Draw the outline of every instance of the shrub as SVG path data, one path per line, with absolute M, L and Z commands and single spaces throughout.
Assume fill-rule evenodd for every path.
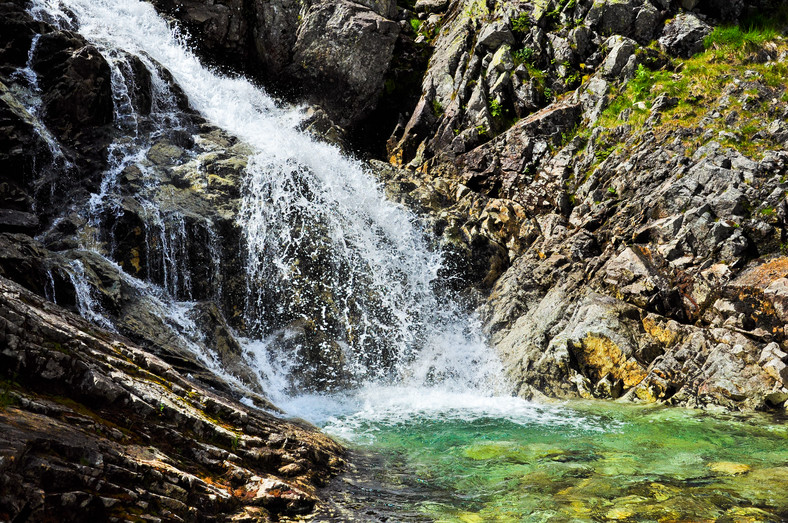
M 534 53 L 534 49 L 527 47 L 517 50 L 512 53 L 512 56 L 515 66 L 522 64 L 532 64 Z

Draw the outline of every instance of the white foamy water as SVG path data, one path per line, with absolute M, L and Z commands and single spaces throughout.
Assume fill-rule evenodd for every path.
M 435 293 L 442 257 L 430 247 L 411 213 L 385 199 L 378 185 L 359 162 L 345 157 L 335 147 L 315 141 L 296 129 L 302 115 L 298 108 L 280 107 L 271 97 L 244 79 L 221 76 L 202 66 L 176 33 L 148 3 L 132 0 L 33 0 L 31 10 L 38 17 L 76 30 L 99 48 L 114 68 L 116 114 L 132 105 L 118 74 L 125 55 L 136 55 L 152 73 L 156 84 L 158 66 L 168 70 L 187 96 L 192 107 L 212 123 L 248 143 L 254 152 L 248 163 L 239 225 L 244 229 L 246 245 L 247 296 L 244 304 L 250 339 L 245 343 L 271 399 L 293 414 L 326 423 L 334 414 L 354 412 L 372 418 L 397 411 L 477 413 L 526 409 L 522 401 L 491 396 L 506 391 L 499 362 L 482 341 L 477 323 Z M 117 156 L 100 194 L 93 199 L 92 216 L 109 204 L 117 174 L 140 150 L 127 150 Z M 171 273 L 179 268 L 165 262 L 165 286 L 173 293 L 188 276 Z M 340 391 L 348 386 L 354 392 L 329 395 L 302 395 L 304 389 Z M 131 113 L 121 119 L 132 129 L 137 124 Z

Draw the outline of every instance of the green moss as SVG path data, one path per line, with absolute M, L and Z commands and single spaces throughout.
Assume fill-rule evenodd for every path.
M 527 13 L 522 13 L 516 18 L 512 21 L 512 31 L 517 35 L 522 36 L 529 31 L 531 26 L 531 22 L 529 17 Z

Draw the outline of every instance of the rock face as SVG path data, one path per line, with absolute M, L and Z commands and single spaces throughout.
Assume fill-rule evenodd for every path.
M 153 5 L 181 21 L 199 50 L 210 60 L 234 67 L 264 80 L 276 89 L 303 97 L 320 106 L 334 122 L 343 127 L 351 127 L 375 110 L 401 26 L 391 20 L 397 15 L 396 3 L 392 0 L 341 1 L 337 2 L 314 0 L 303 1 L 285 0 L 246 2 L 235 0 L 221 2 L 154 0 Z
M 681 13 L 672 21 L 666 25 L 663 36 L 659 40 L 659 44 L 669 53 L 677 56 L 688 58 L 695 54 L 704 50 L 703 39 L 711 33 L 712 28 L 700 20 L 695 15 L 687 13 Z
M 33 20 L 15 3 L 2 3 L 0 7 L 4 21 L 0 38 L 2 70 L 0 74 L 0 121 L 3 128 L 0 158 L 0 193 L 5 211 L 0 219 L 0 227 L 9 232 L 38 232 L 52 216 L 52 204 L 69 205 L 86 192 L 94 190 L 100 181 L 99 173 L 106 163 L 107 146 L 110 140 L 113 107 L 109 67 L 97 51 L 78 35 L 69 32 L 57 31 L 47 25 Z M 36 78 L 36 94 L 22 95 L 13 85 L 25 80 L 29 75 Z M 39 97 L 41 105 L 41 120 L 30 114 L 29 109 Z M 33 55 L 30 51 L 33 47 L 43 49 L 42 53 Z M 22 213 L 30 213 L 36 206 L 39 210 L 34 217 Z M 73 165 L 81 165 L 82 173 L 76 173 Z
M 41 521 L 54 514 L 64 520 L 90 519 L 105 520 L 131 513 L 142 519 L 175 520 L 224 520 L 230 518 L 266 520 L 312 512 L 317 502 L 316 491 L 342 465 L 342 448 L 315 430 L 286 422 L 241 404 L 235 399 L 197 386 L 170 366 L 122 337 L 103 331 L 0 276 L 0 428 L 0 517 L 5 520 Z
M 466 283 L 487 298 L 478 310 L 521 396 L 621 398 L 686 406 L 737 409 L 784 409 L 786 399 L 784 318 L 782 314 L 784 215 L 785 135 L 778 121 L 786 110 L 784 84 L 766 86 L 769 65 L 751 67 L 788 56 L 780 38 L 710 74 L 729 74 L 713 90 L 697 82 L 685 83 L 685 68 L 709 69 L 704 43 L 716 24 L 771 5 L 765 3 L 704 4 L 695 12 L 681 12 L 670 2 L 632 0 L 628 2 L 571 2 L 507 3 L 451 2 L 442 18 L 419 101 L 406 124 L 397 127 L 389 142 L 390 161 L 410 172 L 383 176 L 389 190 L 425 217 L 444 245 L 454 230 L 455 245 L 488 270 L 465 272 Z M 482 235 L 501 254 L 470 254 L 475 235 Z M 490 204 L 509 210 L 474 227 Z
M 381 16 L 368 8 L 351 2 L 341 1 L 315 4 L 305 13 L 298 29 L 292 57 L 292 63 L 283 72 L 291 77 L 308 99 L 325 108 L 331 118 L 342 126 L 347 126 L 370 112 L 374 108 L 383 85 L 383 79 L 391 60 L 395 42 L 400 30 L 399 25 Z

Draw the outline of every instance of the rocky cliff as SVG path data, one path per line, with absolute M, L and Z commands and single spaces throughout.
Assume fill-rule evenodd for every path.
M 319 1 L 300 5 L 301 18 L 292 17 L 284 65 L 261 64 L 261 78 L 275 71 L 299 85 L 299 90 L 345 129 L 358 125 L 336 115 L 335 107 L 348 105 L 324 87 L 349 78 L 364 78 L 373 99 L 390 106 L 388 95 L 400 84 L 397 123 L 380 117 L 379 126 L 391 126 L 386 158 L 393 166 L 373 164 L 392 197 L 419 211 L 447 252 L 446 269 L 470 306 L 478 306 L 488 333 L 522 396 L 625 398 L 678 405 L 740 409 L 782 409 L 788 401 L 784 305 L 786 132 L 788 46 L 784 38 L 785 11 L 779 2 L 672 1 L 668 0 L 486 2 L 481 0 L 421 1 L 370 11 L 400 22 L 393 57 L 387 47 L 373 67 L 343 39 L 334 39 L 334 53 L 357 57 L 353 71 L 334 69 L 315 85 L 297 75 L 296 49 L 327 48 L 324 40 L 308 36 L 313 18 L 326 9 Z M 257 22 L 269 28 L 274 22 L 271 7 L 256 10 Z M 375 114 L 366 98 L 351 107 L 352 114 Z M 190 25 L 196 15 L 170 12 Z M 379 45 L 392 45 L 388 37 L 374 36 Z M 420 78 L 420 87 L 407 82 L 408 75 Z M 322 61 L 311 67 L 325 72 Z M 325 30 L 336 27 L 323 18 Z
M 480 235 L 507 253 L 503 263 L 488 264 L 502 271 L 479 308 L 487 330 L 521 396 L 620 398 L 691 406 L 742 409 L 785 408 L 787 377 L 781 288 L 784 284 L 785 136 L 781 131 L 786 111 L 786 44 L 782 35 L 785 11 L 776 8 L 768 25 L 752 14 L 761 4 L 631 2 L 452 2 L 446 9 L 423 86 L 422 98 L 407 123 L 390 138 L 391 161 L 414 170 L 396 177 L 416 178 L 414 196 L 426 189 L 442 193 L 441 204 L 423 209 L 450 216 L 461 242 L 468 244 Z

